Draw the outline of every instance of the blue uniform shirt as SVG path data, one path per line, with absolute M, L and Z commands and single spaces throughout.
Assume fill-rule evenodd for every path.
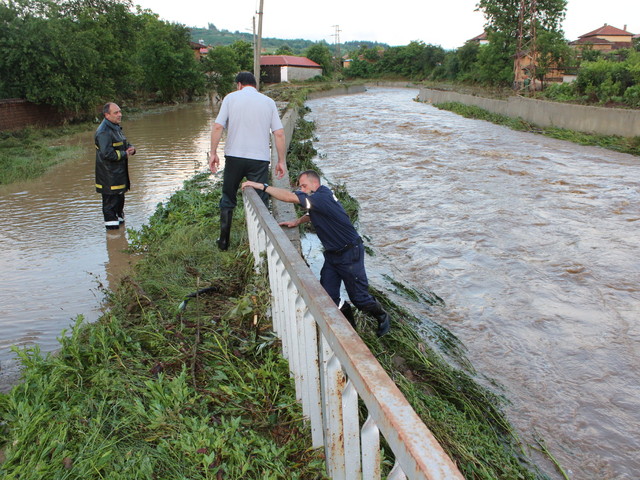
M 301 206 L 305 208 L 310 216 L 310 219 L 323 246 L 326 251 L 337 251 L 342 249 L 348 245 L 354 245 L 358 243 L 360 238 L 357 232 L 353 226 L 346 212 L 333 193 L 330 189 L 322 184 L 314 194 L 308 195 L 301 191 L 293 192 L 298 196 Z

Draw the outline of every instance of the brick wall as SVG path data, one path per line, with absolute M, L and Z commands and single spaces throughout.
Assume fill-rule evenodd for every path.
M 48 126 L 63 124 L 64 116 L 59 114 L 54 108 L 46 105 L 38 105 L 22 99 L 2 99 L 0 102 L 0 131 L 20 129 L 31 125 Z

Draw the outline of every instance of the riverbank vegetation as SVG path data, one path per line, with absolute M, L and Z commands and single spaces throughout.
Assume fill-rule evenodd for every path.
M 58 140 L 78 131 L 78 128 L 62 127 L 64 128 L 46 128 L 42 129 L 28 128 L 13 132 L 0 132 L 0 186 L 12 183 L 36 178 L 47 172 L 51 167 L 77 155 L 82 147 L 58 144 Z
M 519 118 L 514 118 L 490 112 L 479 107 L 464 104 L 457 102 L 447 102 L 434 105 L 441 109 L 448 110 L 468 118 L 474 118 L 484 120 L 516 130 L 525 131 L 544 135 L 553 138 L 569 141 L 583 145 L 596 146 L 634 155 L 640 156 L 640 136 L 628 138 L 619 136 L 590 134 L 554 127 L 541 127 L 527 122 Z

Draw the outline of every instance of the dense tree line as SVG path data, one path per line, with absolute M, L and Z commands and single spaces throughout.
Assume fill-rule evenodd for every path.
M 406 46 L 386 48 L 364 45 L 352 53 L 350 68 L 344 70 L 344 77 L 351 78 L 399 77 L 415 80 L 450 81 L 489 87 L 512 87 L 514 79 L 514 60 L 518 46 L 518 37 L 522 29 L 524 44 L 529 40 L 528 36 L 535 25 L 537 54 L 536 78 L 542 82 L 545 76 L 554 68 L 577 72 L 577 80 L 570 84 L 542 84 L 545 89 L 542 95 L 556 100 L 603 103 L 616 102 L 640 108 L 640 43 L 636 41 L 633 48 L 604 53 L 593 50 L 575 50 L 569 46 L 560 27 L 565 15 L 567 0 L 537 0 L 537 15 L 531 17 L 530 12 L 524 12 L 520 22 L 520 0 L 480 0 L 477 5 L 487 20 L 485 27 L 488 43 L 483 45 L 470 40 L 457 50 L 445 50 L 439 46 L 416 41 Z
M 123 103 L 151 99 L 165 102 L 192 98 L 214 90 L 220 98 L 233 89 L 233 78 L 239 70 L 253 70 L 253 48 L 251 42 L 212 25 L 206 31 L 226 38 L 225 44 L 214 45 L 202 60 L 198 62 L 189 42 L 203 31 L 159 20 L 158 16 L 149 10 L 134 10 L 132 0 L 0 0 L 0 98 L 23 98 L 36 103 L 51 105 L 64 112 L 87 113 L 95 112 L 97 106 L 109 100 Z M 373 42 L 351 42 L 342 46 L 340 54 L 350 53 L 350 68 L 342 70 L 344 78 L 400 77 L 415 80 L 453 81 L 488 86 L 511 86 L 513 79 L 513 64 L 519 30 L 519 0 L 479 0 L 477 7 L 485 14 L 488 45 L 469 42 L 456 50 L 445 50 L 439 46 L 416 41 L 404 46 L 391 47 Z M 537 75 L 541 79 L 553 65 L 577 68 L 579 79 L 572 85 L 553 85 L 544 92 L 548 97 L 562 100 L 571 99 L 602 103 L 614 101 L 640 107 L 640 55 L 637 48 L 606 54 L 587 50 L 578 55 L 567 44 L 560 26 L 566 7 L 566 0 L 538 0 L 538 15 L 534 18 L 523 17 L 524 32 L 535 21 L 538 52 Z M 335 57 L 338 49 L 323 42 L 280 40 L 273 53 L 306 56 L 321 65 L 327 78 L 340 69 L 340 59 Z
M 253 48 L 251 43 L 237 38 L 230 44 L 214 46 L 199 62 L 191 45 L 191 31 L 183 25 L 162 21 L 152 11 L 135 9 L 131 0 L 0 0 L 0 98 L 22 98 L 36 103 L 54 106 L 60 111 L 83 115 L 95 113 L 97 107 L 107 101 L 122 103 L 152 100 L 166 102 L 192 98 L 214 90 L 220 99 L 234 88 L 233 79 L 239 70 L 253 70 Z M 311 58 L 323 66 L 327 75 L 334 69 L 328 45 L 309 42 L 307 49 Z
M 0 7 L 0 98 L 24 98 L 33 102 L 55 106 L 62 111 L 81 112 L 95 111 L 96 106 L 107 100 L 122 101 L 152 96 L 164 101 L 197 94 L 205 88 L 204 75 L 189 45 L 189 32 L 185 27 L 160 21 L 156 15 L 149 11 L 132 12 L 131 0 L 65 0 L 61 1 L 39 0 L 3 0 Z
M 133 10 L 132 0 L 0 0 L 0 98 L 23 98 L 35 103 L 52 105 L 62 112 L 91 113 L 104 102 L 111 100 L 124 103 L 150 99 L 165 102 L 192 98 L 215 89 L 220 97 L 232 89 L 234 75 L 239 71 L 253 69 L 253 49 L 249 43 L 238 41 L 228 46 L 214 48 L 202 61 L 198 61 L 190 44 L 190 30 L 184 26 L 159 20 L 157 15 L 148 10 Z

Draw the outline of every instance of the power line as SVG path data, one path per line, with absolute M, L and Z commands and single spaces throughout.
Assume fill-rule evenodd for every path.
M 519 9 L 518 32 L 516 55 L 514 61 L 514 89 L 519 90 L 523 90 L 528 86 L 531 91 L 535 92 L 536 88 L 536 64 L 538 60 L 537 49 L 537 40 L 536 27 L 538 20 L 537 0 L 521 0 Z M 528 57 L 529 63 L 525 63 Z
M 340 35 L 341 29 L 340 31 L 339 25 L 333 25 L 334 31 L 335 33 L 331 35 L 334 37 L 334 42 L 336 50 L 336 58 L 340 59 L 341 57 L 340 44 Z

